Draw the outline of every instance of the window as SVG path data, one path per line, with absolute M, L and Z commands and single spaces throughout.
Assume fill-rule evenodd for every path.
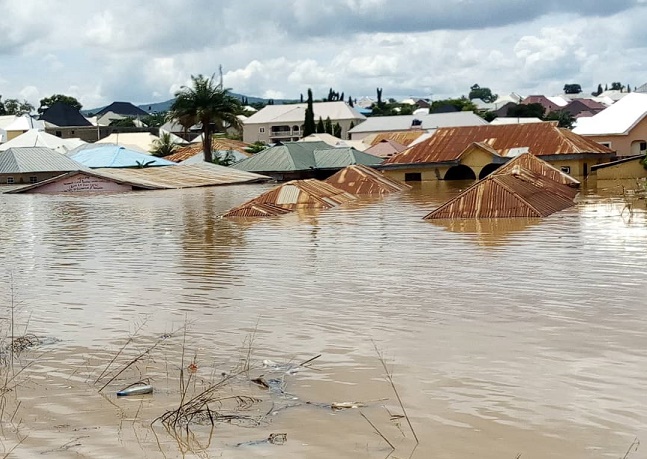
M 7 177 L 7 179 L 6 183 L 9 184 L 13 184 L 15 183 L 14 178 L 15 177 Z
M 641 142 L 640 145 L 640 151 L 643 152 L 647 151 L 647 142 Z
M 611 148 L 611 142 L 600 142 L 600 144 L 607 147 L 607 148 Z
M 567 174 L 570 174 L 571 170 L 570 166 L 562 166 L 561 169 L 561 171 Z
M 55 131 L 55 135 L 59 137 L 62 137 L 62 131 Z
M 260 127 L 259 130 L 260 133 L 265 133 L 265 129 L 264 127 Z
M 422 180 L 421 177 L 421 173 L 405 173 L 404 180 L 407 182 L 412 181 L 419 182 Z
M 29 178 L 29 182 L 33 184 L 33 183 L 37 183 L 38 182 L 38 178 L 35 176 L 30 176 Z

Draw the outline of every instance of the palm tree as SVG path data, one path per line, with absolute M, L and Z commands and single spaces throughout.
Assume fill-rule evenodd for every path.
M 172 154 L 176 151 L 178 147 L 178 143 L 176 143 L 172 136 L 170 132 L 162 132 L 159 138 L 154 141 L 150 152 L 153 156 L 160 157 L 164 157 Z
M 201 124 L 202 137 L 204 157 L 204 161 L 211 163 L 213 159 L 212 152 L 212 136 L 215 129 L 223 131 L 228 127 L 240 128 L 241 123 L 237 116 L 241 113 L 242 109 L 240 101 L 229 93 L 230 89 L 223 87 L 222 82 L 215 84 L 213 74 L 210 79 L 200 74 L 196 76 L 191 76 L 192 83 L 191 87 L 183 86 L 175 93 L 176 98 L 171 107 L 168 115 L 170 119 L 179 119 L 184 123 Z

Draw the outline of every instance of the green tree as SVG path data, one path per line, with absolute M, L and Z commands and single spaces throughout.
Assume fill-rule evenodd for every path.
M 144 124 L 149 127 L 160 127 L 165 124 L 167 116 L 167 112 L 162 112 L 158 113 L 153 113 L 141 118 L 141 120 Z
M 599 83 L 596 91 L 591 94 L 594 96 L 599 96 L 603 91 L 602 85 L 600 84 Z
M 582 89 L 580 84 L 565 84 L 563 90 L 565 94 L 578 94 L 582 92 Z
M 4 103 L 4 110 L 6 115 L 12 115 L 19 116 L 31 113 L 35 107 L 25 100 L 22 101 L 22 102 L 17 99 L 7 99 Z
M 558 121 L 558 126 L 563 128 L 572 129 L 575 122 L 575 117 L 570 113 L 564 110 L 560 110 L 558 111 L 554 111 L 545 116 L 544 121 Z
M 348 100 L 348 104 L 350 107 L 354 107 L 354 103 L 352 98 L 349 94 Z
M 260 152 L 264 150 L 268 147 L 265 143 L 261 141 L 257 141 L 245 148 L 245 149 L 248 153 L 255 154 Z
M 381 107 L 383 104 L 382 98 L 382 94 L 383 88 L 377 88 L 376 93 L 377 91 L 377 103 L 378 107 Z
M 621 82 L 612 82 L 611 87 L 610 89 L 613 90 L 621 91 L 623 88 L 623 84 L 622 86 Z
M 495 101 L 498 97 L 498 95 L 492 93 L 490 88 L 485 87 L 481 87 L 477 84 L 470 87 L 470 91 L 468 97 L 471 100 L 476 99 L 480 99 L 487 103 L 491 103 Z
M 44 113 L 47 109 L 57 102 L 61 102 L 74 108 L 81 111 L 82 105 L 75 97 L 59 94 L 55 94 L 51 96 L 44 98 L 40 100 L 40 105 L 37 111 L 40 114 Z
M 465 97 L 459 98 L 453 98 L 433 101 L 430 108 L 430 112 L 433 112 L 434 110 L 447 105 L 451 105 L 455 107 L 459 111 L 476 111 L 477 109 L 476 105 L 470 100 Z
M 2 116 L 6 115 L 6 111 L 5 109 L 4 102 L 2 102 L 2 97 L 0 94 L 0 116 Z
M 333 127 L 333 135 L 336 137 L 341 139 L 342 133 L 342 129 L 341 125 L 337 122 L 336 122 Z
M 184 123 L 201 124 L 204 158 L 205 162 L 213 162 L 212 147 L 212 137 L 215 129 L 223 131 L 229 126 L 239 129 L 241 124 L 237 116 L 242 112 L 241 102 L 230 93 L 230 89 L 222 87 L 222 83 L 215 83 L 213 74 L 210 79 L 200 74 L 196 76 L 191 76 L 192 83 L 190 87 L 184 86 L 175 93 L 175 99 L 168 114 L 171 119 L 184 120 Z
M 114 119 L 110 121 L 109 126 L 116 127 L 136 127 L 134 120 L 134 118 L 130 117 L 125 117 L 127 118 Z
M 235 157 L 232 151 L 225 151 L 224 156 L 220 156 L 216 155 L 213 159 L 212 163 L 223 166 L 227 167 L 231 165 L 235 162 Z
M 545 108 L 541 104 L 537 103 L 530 104 L 520 104 L 516 106 L 508 108 L 507 117 L 516 117 L 523 118 L 536 117 L 542 119 L 544 118 Z
M 325 126 L 323 121 L 321 117 L 319 117 L 319 120 L 316 127 L 316 133 L 324 133 L 325 131 Z
M 304 125 L 303 132 L 303 136 L 306 137 L 316 132 L 316 126 L 314 117 L 313 102 L 313 95 L 311 89 L 308 89 L 307 108 L 306 106 Z
M 330 117 L 327 117 L 324 123 L 324 129 L 325 133 L 332 135 L 333 133 L 333 126 Z
M 170 132 L 163 132 L 158 139 L 154 140 L 150 153 L 154 156 L 159 157 L 163 157 L 168 156 L 172 154 L 178 149 L 178 145 L 173 138 Z

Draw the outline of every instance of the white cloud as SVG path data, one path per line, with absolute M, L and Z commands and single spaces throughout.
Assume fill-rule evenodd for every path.
M 0 29 L 0 92 L 6 99 L 24 93 L 34 98 L 73 91 L 87 108 L 120 99 L 140 103 L 169 98 L 195 74 L 212 75 L 222 63 L 226 86 L 246 95 L 296 99 L 310 87 L 318 98 L 324 96 L 330 87 L 354 96 L 374 95 L 375 87 L 383 87 L 387 97 L 414 95 L 461 96 L 475 83 L 492 88 L 495 92 L 556 93 L 567 82 L 578 82 L 587 90 L 594 90 L 598 82 L 624 81 L 638 86 L 647 80 L 647 69 L 642 58 L 647 48 L 647 8 L 642 0 L 593 0 L 586 2 L 571 0 L 518 0 L 444 1 L 423 0 L 406 9 L 398 2 L 383 0 L 301 0 L 226 2 L 219 0 L 160 0 L 154 4 L 140 0 L 113 0 L 109 4 L 74 0 L 63 0 L 8 2 L 0 0 L 4 9 Z

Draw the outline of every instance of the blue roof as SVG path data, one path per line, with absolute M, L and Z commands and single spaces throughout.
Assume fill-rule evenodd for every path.
M 69 155 L 70 158 L 90 168 L 117 168 L 140 167 L 144 166 L 148 167 L 153 166 L 176 166 L 176 163 L 160 158 L 144 154 L 116 145 L 104 144 L 82 149 Z

